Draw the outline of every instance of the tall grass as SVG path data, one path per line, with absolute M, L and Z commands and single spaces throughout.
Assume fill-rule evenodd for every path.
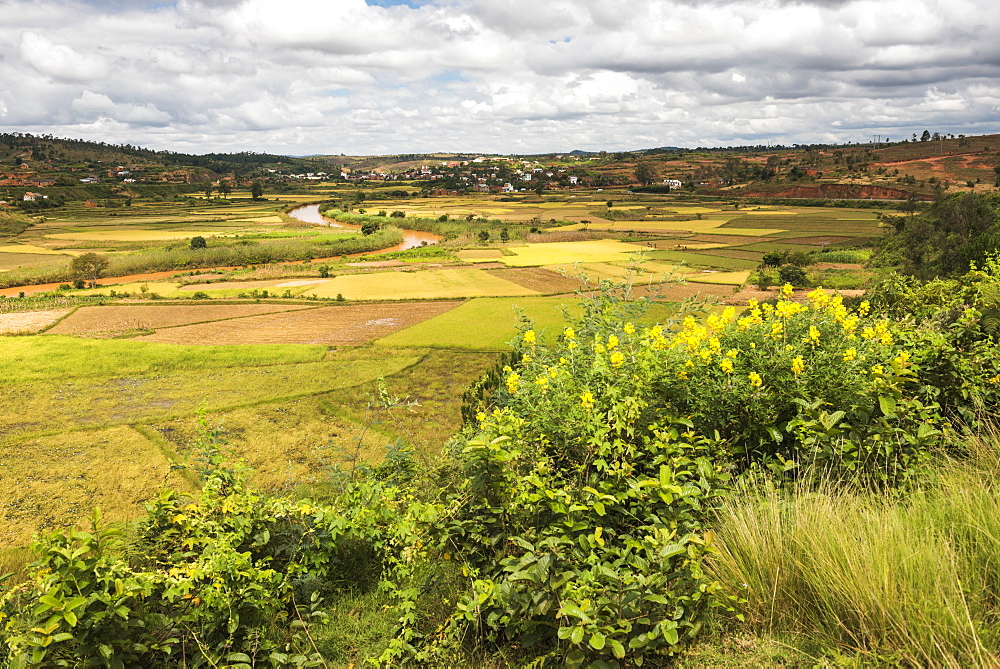
M 719 553 L 711 565 L 715 573 L 740 599 L 739 608 L 758 632 L 799 634 L 813 642 L 866 656 L 871 660 L 921 666 L 1000 666 L 1000 632 L 995 625 L 1000 615 L 1000 496 L 994 473 L 1000 470 L 1000 439 L 995 432 L 969 439 L 976 456 L 962 463 L 944 463 L 924 489 L 901 497 L 832 490 L 790 493 L 769 489 L 729 498 L 722 507 L 717 528 Z

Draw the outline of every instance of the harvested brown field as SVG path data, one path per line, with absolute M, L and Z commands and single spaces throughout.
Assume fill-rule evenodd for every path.
M 160 330 L 154 334 L 137 338 L 141 341 L 193 345 L 266 344 L 358 345 L 392 333 L 443 313 L 459 305 L 461 301 L 431 301 L 425 302 L 370 304 L 332 306 L 189 325 Z
M 553 271 L 539 267 L 524 267 L 488 270 L 489 274 L 543 294 L 552 294 L 569 293 L 585 287 L 585 284 L 576 278 L 568 277 Z
M 115 305 L 82 307 L 47 332 L 54 334 L 85 335 L 98 336 L 129 331 L 165 328 L 274 313 L 312 308 L 308 306 L 255 304 L 233 305 Z
M 732 297 L 735 287 L 731 285 L 719 284 L 691 283 L 681 284 L 666 283 L 664 284 L 655 284 L 651 286 L 635 286 L 632 290 L 632 297 L 650 297 L 662 301 L 679 302 L 686 299 L 700 297 L 711 301 L 722 300 Z
M 39 311 L 19 312 L 0 314 L 0 334 L 33 333 L 55 322 L 73 310 L 67 308 Z

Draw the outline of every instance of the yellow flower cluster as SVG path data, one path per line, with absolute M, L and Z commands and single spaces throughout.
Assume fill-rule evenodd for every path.
M 516 394 L 518 389 L 518 383 L 521 377 L 518 373 L 512 372 L 507 376 L 506 383 L 508 390 L 511 394 Z

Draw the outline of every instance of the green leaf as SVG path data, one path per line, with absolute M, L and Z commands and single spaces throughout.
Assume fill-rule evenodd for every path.
M 625 657 L 625 649 L 622 643 L 615 639 L 609 639 L 608 642 L 611 648 L 612 652 L 617 659 L 621 659 Z
M 251 663 L 252 659 L 249 655 L 239 652 L 234 652 L 227 655 L 225 659 L 229 662 L 240 662 Z
M 63 602 L 56 598 L 51 595 L 45 594 L 47 595 L 42 595 L 39 599 L 40 602 L 51 608 L 57 609 L 61 609 L 63 606 Z
M 584 634 L 584 630 L 582 626 L 575 626 L 570 635 L 570 641 L 574 644 L 581 644 Z
M 595 650 L 602 650 L 606 644 L 606 640 L 604 635 L 599 632 L 595 632 L 590 638 L 589 643 L 591 647 Z
M 767 430 L 770 435 L 775 442 L 775 443 L 779 443 L 783 440 L 783 436 L 780 430 L 773 426 L 768 426 Z
M 896 401 L 892 397 L 884 396 L 879 396 L 879 405 L 882 413 L 887 416 L 895 415 L 896 405 Z
M 662 631 L 663 636 L 666 641 L 671 645 L 676 645 L 678 642 L 678 632 L 676 627 L 671 627 Z

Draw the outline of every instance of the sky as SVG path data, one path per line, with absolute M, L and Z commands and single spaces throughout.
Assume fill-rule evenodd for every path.
M 192 153 L 251 151 L 295 155 L 329 154 L 368 155 L 439 152 L 530 153 L 743 145 L 896 140 L 924 131 L 971 135 L 1000 132 L 1000 11 L 992 0 L 0 0 L 0 131 L 52 135 Z

